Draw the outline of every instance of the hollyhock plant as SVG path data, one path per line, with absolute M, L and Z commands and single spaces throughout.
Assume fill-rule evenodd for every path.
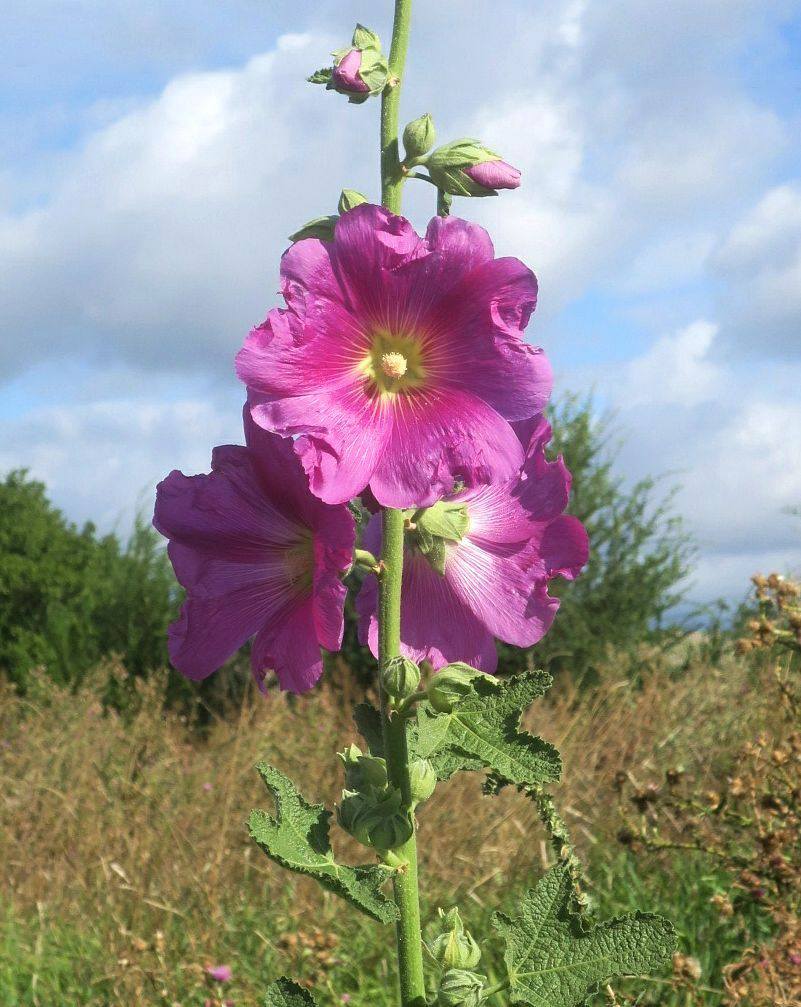
M 524 648 L 539 641 L 551 625 L 560 601 L 548 594 L 548 581 L 557 576 L 574 579 L 588 559 L 588 538 L 577 518 L 562 514 L 569 498 L 570 475 L 561 459 L 547 462 L 544 451 L 552 430 L 542 416 L 519 426 L 519 431 L 526 439 L 526 460 L 520 473 L 505 483 L 461 492 L 439 507 L 447 523 L 433 530 L 445 530 L 439 551 L 431 540 L 421 542 L 411 517 L 404 559 L 400 626 L 402 654 L 416 661 L 429 660 L 435 669 L 453 662 L 464 662 L 487 673 L 495 670 L 497 662 L 494 638 Z M 376 655 L 378 649 L 377 598 L 376 577 L 367 576 L 357 601 L 360 637 Z M 379 552 L 381 544 L 380 515 L 372 517 L 364 535 L 366 548 Z
M 281 688 L 300 693 L 312 687 L 322 672 L 320 646 L 336 651 L 341 644 L 346 590 L 341 578 L 351 565 L 355 533 L 354 521 L 347 507 L 326 505 L 309 492 L 305 475 L 290 443 L 257 427 L 245 409 L 246 446 L 225 446 L 214 448 L 211 473 L 188 477 L 175 470 L 158 485 L 154 525 L 169 541 L 168 551 L 177 577 L 188 593 L 178 620 L 169 630 L 169 655 L 174 666 L 190 679 L 200 680 L 214 672 L 248 640 L 254 636 L 251 657 L 253 675 L 262 688 L 267 670 L 275 671 Z
M 343 93 L 365 94 L 369 92 L 369 88 L 359 74 L 362 61 L 362 54 L 360 50 L 353 48 L 346 52 L 332 70 L 331 87 Z
M 299 435 L 294 445 L 316 495 L 331 505 L 348 501 L 368 486 L 381 506 L 399 508 L 429 505 L 452 492 L 457 482 L 470 489 L 509 478 L 522 464 L 523 449 L 510 424 L 543 409 L 551 389 L 551 368 L 542 351 L 523 341 L 523 332 L 536 305 L 537 283 L 533 273 L 516 258 L 495 258 L 492 243 L 482 227 L 457 218 L 434 218 L 421 239 L 406 219 L 365 203 L 340 216 L 331 242 L 310 238 L 297 242 L 284 254 L 281 267 L 282 292 L 288 307 L 271 311 L 266 321 L 251 332 L 237 358 L 237 372 L 247 386 L 253 420 L 264 428 L 286 436 Z

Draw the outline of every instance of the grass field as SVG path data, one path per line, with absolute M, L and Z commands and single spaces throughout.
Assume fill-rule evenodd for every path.
M 394 1004 L 393 933 L 366 918 L 359 919 L 310 881 L 283 873 L 249 842 L 244 824 L 250 807 L 270 805 L 252 766 L 261 758 L 273 762 L 296 780 L 308 798 L 333 804 L 342 785 L 333 752 L 355 738 L 347 710 L 355 699 L 343 669 L 327 685 L 301 700 L 247 692 L 237 714 L 214 721 L 201 738 L 176 714 L 163 714 L 157 680 L 140 688 L 136 712 L 125 718 L 103 711 L 99 696 L 112 667 L 105 667 L 77 693 L 56 690 L 42 679 L 25 699 L 7 691 L 0 696 L 0 861 L 3 865 L 0 923 L 0 1005 L 42 1007 L 159 1004 L 193 1007 L 207 1004 L 258 1005 L 269 980 L 284 973 L 315 986 L 321 1003 L 379 1007 Z M 681 849 L 638 854 L 619 842 L 621 780 L 638 789 L 663 780 L 666 771 L 679 766 L 701 791 L 725 788 L 734 749 L 761 732 L 781 733 L 776 700 L 753 663 L 730 654 L 708 660 L 690 644 L 679 660 L 644 651 L 635 663 L 611 658 L 596 690 L 579 694 L 564 682 L 528 713 L 527 726 L 558 746 L 565 762 L 564 782 L 553 791 L 587 866 L 589 893 L 604 916 L 638 908 L 662 912 L 678 926 L 681 952 L 699 959 L 701 974 L 685 981 L 668 973 L 616 986 L 617 1004 L 724 1004 L 723 969 L 769 938 L 776 923 L 757 903 L 728 917 L 719 907 L 738 884 L 726 863 Z M 480 800 L 480 777 L 464 774 L 439 789 L 419 813 L 426 921 L 433 922 L 437 906 L 459 905 L 474 933 L 491 934 L 489 919 L 494 908 L 515 909 L 521 887 L 537 878 L 554 857 L 531 801 L 510 789 Z M 500 977 L 500 948 L 490 936 L 481 968 L 491 979 Z M 229 963 L 234 978 L 223 986 L 214 986 L 204 969 Z M 343 857 L 361 855 L 340 832 L 334 842 Z

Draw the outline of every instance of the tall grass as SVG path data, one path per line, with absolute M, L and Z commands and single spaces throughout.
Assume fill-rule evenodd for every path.
M 307 879 L 287 876 L 250 845 L 244 824 L 250 807 L 270 805 L 252 767 L 260 758 L 272 761 L 299 782 L 307 797 L 333 804 L 342 785 L 332 752 L 354 738 L 347 676 L 301 699 L 246 693 L 235 719 L 214 718 L 201 739 L 177 712 L 163 712 L 163 679 L 138 680 L 135 707 L 127 717 L 104 709 L 100 698 L 119 669 L 101 667 L 76 693 L 37 679 L 24 698 L 7 689 L 0 694 L 0 863 L 4 864 L 0 921 L 0 1004 L 41 1007 L 152 1004 L 200 1005 L 230 997 L 237 1005 L 259 1005 L 267 980 L 286 971 L 317 986 L 321 1002 L 334 1004 L 346 992 L 355 1006 L 392 1005 L 391 930 L 342 912 L 342 905 Z M 667 975 L 636 984 L 643 1004 L 720 1004 L 721 970 L 737 950 L 708 900 L 728 882 L 708 863 L 671 855 L 638 861 L 617 843 L 616 776 L 642 781 L 679 763 L 713 785 L 726 771 L 728 754 L 736 743 L 768 724 L 773 711 L 755 685 L 748 665 L 728 655 L 715 667 L 696 656 L 682 674 L 661 655 L 642 651 L 634 673 L 618 661 L 604 668 L 597 691 L 579 696 L 566 681 L 529 713 L 527 726 L 559 746 L 565 762 L 564 783 L 553 791 L 589 866 L 590 894 L 606 914 L 640 907 L 663 912 L 678 923 L 683 951 L 699 958 L 705 971 L 693 994 L 675 989 Z M 460 904 L 470 922 L 486 934 L 492 909 L 514 910 L 520 887 L 540 874 L 552 856 L 533 804 L 509 787 L 465 816 L 481 780 L 471 773 L 448 782 L 420 812 L 426 918 L 432 923 L 438 905 Z M 204 966 L 231 963 L 235 977 L 222 994 L 213 990 Z M 500 948 L 491 940 L 481 969 L 500 977 Z M 340 832 L 334 842 L 342 858 L 365 856 Z M 767 923 L 755 916 L 752 929 L 737 939 L 752 940 Z

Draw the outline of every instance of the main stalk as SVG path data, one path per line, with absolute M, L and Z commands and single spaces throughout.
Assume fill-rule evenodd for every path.
M 394 878 L 394 895 L 399 911 L 397 940 L 401 1007 L 425 1007 L 425 995 L 417 869 L 416 837 L 413 831 L 411 838 L 394 852 L 403 865 Z M 400 213 L 403 177 L 401 172 L 398 139 L 400 89 L 407 51 L 412 0 L 395 0 L 393 31 L 389 60 L 389 80 L 382 96 L 381 119 L 381 170 L 382 204 L 393 213 Z M 382 513 L 382 567 L 379 579 L 379 663 L 382 668 L 389 659 L 400 654 L 400 617 L 404 543 L 404 520 L 401 510 L 384 509 Z M 390 782 L 402 792 L 406 806 L 410 808 L 409 761 L 405 719 L 389 716 L 383 689 L 380 697 L 387 771 Z

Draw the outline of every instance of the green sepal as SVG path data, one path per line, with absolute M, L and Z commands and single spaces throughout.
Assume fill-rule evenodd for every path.
M 333 71 L 333 67 L 327 67 L 319 69 L 306 78 L 307 82 L 315 84 L 327 84 L 330 82 Z
M 486 977 L 465 969 L 455 968 L 447 970 L 441 979 L 437 1002 L 440 1007 L 480 1007 Z
M 353 709 L 353 718 L 357 729 L 367 744 L 370 756 L 385 758 L 381 717 L 380 712 L 367 701 L 356 705 Z
M 390 876 L 388 869 L 380 865 L 346 866 L 335 863 L 329 839 L 329 820 L 332 813 L 320 805 L 312 805 L 305 801 L 291 781 L 280 770 L 261 762 L 256 768 L 275 803 L 275 817 L 262 810 L 253 810 L 249 817 L 249 834 L 267 856 L 287 869 L 314 877 L 322 886 L 340 896 L 376 920 L 389 924 L 397 918 L 397 907 L 379 891 Z
M 286 977 L 281 977 L 268 987 L 263 1007 L 317 1007 L 317 1002 L 313 996 L 308 990 Z
M 367 202 L 367 198 L 361 193 L 356 190 L 344 188 L 341 192 L 338 204 L 338 212 L 340 215 L 347 212 L 352 209 Z
M 381 52 L 372 48 L 362 49 L 361 62 L 358 72 L 361 79 L 367 86 L 369 95 L 374 95 L 380 93 L 386 85 L 389 71 L 387 61 Z M 363 100 L 365 96 L 356 94 L 350 97 Z
M 325 240 L 332 240 L 333 238 L 335 225 L 338 219 L 338 215 L 331 215 L 314 218 L 305 224 L 295 232 L 288 237 L 290 241 L 295 242 L 307 238 L 315 238 Z
M 574 1007 L 585 1002 L 601 983 L 622 975 L 638 975 L 659 968 L 669 960 L 676 947 L 676 932 L 666 919 L 652 914 L 638 913 L 613 919 L 590 928 L 570 907 L 572 884 L 568 868 L 559 865 L 552 868 L 524 898 L 521 916 L 511 919 L 500 912 L 494 915 L 493 925 L 506 942 L 505 959 L 513 1003 L 523 1003 L 538 1007 Z
M 470 681 L 470 693 L 457 704 L 450 713 L 437 713 L 427 701 L 418 707 L 415 754 L 431 761 L 440 780 L 446 780 L 458 770 L 490 769 L 517 785 L 538 786 L 557 781 L 561 772 L 561 760 L 555 748 L 540 738 L 518 730 L 521 713 L 534 699 L 544 695 L 553 680 L 543 671 L 530 671 L 506 681 L 499 681 L 483 675 Z
M 418 531 L 422 530 L 425 534 L 451 541 L 458 542 L 467 534 L 470 524 L 467 505 L 463 503 L 440 501 L 432 506 L 416 511 L 412 519 Z
M 362 50 L 372 48 L 380 52 L 381 48 L 379 36 L 358 22 L 352 37 L 352 46 Z

